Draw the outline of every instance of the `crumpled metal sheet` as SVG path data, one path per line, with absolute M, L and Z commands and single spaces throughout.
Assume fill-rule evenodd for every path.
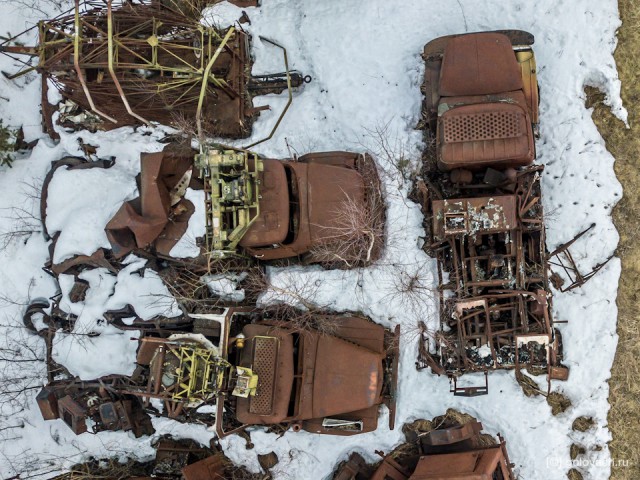
M 192 150 L 176 151 L 165 148 L 162 152 L 141 154 L 141 173 L 139 179 L 140 197 L 124 203 L 107 225 L 105 230 L 115 258 L 121 258 L 136 249 L 154 248 L 157 253 L 167 256 L 171 250 L 187 230 L 188 220 L 195 210 L 194 204 L 182 197 L 189 183 L 195 181 L 190 173 L 193 167 L 193 154 Z

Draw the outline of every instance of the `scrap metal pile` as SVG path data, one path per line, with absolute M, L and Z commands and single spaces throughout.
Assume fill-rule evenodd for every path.
M 375 465 L 368 465 L 358 453 L 352 453 L 347 461 L 338 466 L 332 480 L 407 480 L 411 479 L 432 480 L 445 480 L 449 479 L 466 480 L 494 479 L 505 480 L 515 480 L 504 439 L 498 433 L 498 440 L 487 434 L 482 433 L 482 424 L 471 417 L 449 409 L 446 414 L 431 421 L 419 420 L 403 426 L 406 441 L 383 457 L 382 461 Z
M 388 406 L 390 429 L 394 426 L 399 344 L 399 326 L 393 333 L 361 316 L 282 312 L 245 307 L 220 309 L 207 314 L 194 314 L 168 319 L 159 318 L 151 322 L 122 323 L 123 312 L 106 313 L 113 325 L 123 330 L 141 330 L 143 334 L 138 341 L 136 368 L 131 376 L 111 375 L 91 381 L 77 380 L 52 360 L 48 351 L 50 380 L 37 397 L 42 416 L 47 420 L 61 418 L 77 435 L 87 431 L 87 420 L 91 420 L 93 432 L 108 430 L 131 430 L 137 436 L 153 433 L 148 413 L 214 426 L 219 438 L 255 425 L 259 425 L 337 435 L 351 435 L 376 430 L 379 405 Z M 47 339 L 49 350 L 57 330 L 72 330 L 75 319 L 55 302 L 49 315 L 46 304 L 34 304 L 25 314 L 25 326 Z M 41 330 L 35 328 L 34 316 L 39 317 Z M 160 411 L 154 399 L 162 403 Z
M 48 90 L 50 82 L 56 87 L 64 100 L 57 106 L 59 124 L 69 128 L 112 129 L 127 125 L 160 124 L 182 126 L 190 123 L 195 131 L 197 120 L 212 135 L 234 138 L 246 138 L 259 111 L 268 107 L 253 108 L 251 99 L 254 93 L 278 92 L 301 84 L 304 80 L 300 74 L 287 72 L 259 77 L 251 77 L 252 61 L 249 50 L 250 36 L 238 26 L 221 29 L 200 23 L 201 7 L 208 2 L 172 0 L 137 0 L 132 2 L 116 0 L 77 0 L 73 11 L 50 20 L 44 20 L 38 23 L 39 41 L 36 47 L 4 46 L 1 51 L 37 57 L 37 64 L 17 75 L 36 69 L 42 76 L 42 110 L 45 129 L 52 137 L 57 138 L 52 119 L 56 107 L 48 103 Z
M 154 433 L 150 414 L 212 426 L 220 438 L 259 424 L 279 433 L 288 429 L 335 435 L 353 435 L 376 430 L 380 405 L 389 409 L 389 428 L 394 429 L 400 326 L 391 331 L 360 315 L 278 308 L 268 309 L 213 302 L 205 281 L 207 274 L 297 262 L 341 269 L 369 266 L 381 256 L 385 242 L 385 204 L 375 162 L 369 154 L 343 151 L 319 152 L 281 160 L 265 158 L 245 148 L 234 148 L 207 141 L 206 136 L 247 137 L 259 108 L 252 107 L 252 94 L 288 91 L 290 105 L 292 88 L 308 80 L 289 69 L 285 50 L 285 73 L 252 78 L 249 36 L 239 25 L 223 29 L 201 24 L 199 0 L 76 1 L 72 12 L 38 23 L 39 41 L 37 47 L 2 46 L 2 52 L 34 55 L 39 61 L 30 68 L 42 74 L 43 120 L 48 134 L 57 137 L 52 118 L 67 128 L 110 129 L 125 125 L 193 123 L 201 148 L 192 150 L 189 135 L 160 152 L 141 154 L 137 198 L 123 203 L 104 228 L 111 248 L 54 260 L 59 236 L 52 238 L 47 271 L 57 278 L 65 274 L 74 285 L 50 300 L 33 302 L 24 315 L 24 327 L 46 340 L 48 382 L 36 399 L 45 420 L 61 419 L 77 434 L 110 430 L 131 431 L 136 437 Z M 567 248 L 574 240 L 547 254 L 540 180 L 543 166 L 533 165 L 538 117 L 538 93 L 532 35 L 518 30 L 446 36 L 425 45 L 424 128 L 434 147 L 426 153 L 424 178 L 418 186 L 428 222 L 428 249 L 438 261 L 440 324 L 436 332 L 423 331 L 418 366 L 451 377 L 455 395 L 487 394 L 488 387 L 457 387 L 459 375 L 508 368 L 565 380 L 569 370 L 562 365 L 562 340 L 553 323 L 549 282 L 561 288 L 562 276 L 550 273 L 550 263 L 561 266 L 573 289 L 596 273 L 581 274 Z M 72 333 L 79 318 L 69 305 L 82 302 L 92 287 L 80 274 L 89 269 L 104 269 L 104 275 L 117 275 L 132 252 L 148 261 L 144 267 L 157 270 L 182 311 L 175 317 L 141 318 L 131 305 L 101 313 L 100 324 L 138 333 L 134 373 L 81 381 L 54 360 L 55 336 Z M 411 450 L 388 454 L 375 471 L 354 455 L 336 475 L 336 479 L 483 478 L 514 479 L 504 443 L 484 445 L 479 422 L 452 425 L 445 417 L 438 427 L 413 438 Z M 45 235 L 50 185 L 57 171 L 112 167 L 116 161 L 65 157 L 53 164 L 42 188 L 41 213 Z M 185 474 L 192 460 L 181 459 L 169 477 L 213 478 L 227 468 L 218 455 L 197 459 L 209 474 Z M 195 215 L 203 215 L 204 231 L 191 258 L 173 255 L 175 246 L 184 238 Z M 56 112 L 48 102 L 48 84 L 54 84 L 63 98 Z M 196 206 L 186 196 L 189 190 L 200 192 L 205 204 Z M 176 453 L 179 445 L 164 449 Z
M 435 373 L 448 375 L 452 380 L 452 392 L 457 395 L 475 395 L 487 393 L 486 372 L 495 369 L 515 369 L 519 378 L 523 368 L 534 374 L 546 372 L 549 379 L 567 379 L 568 369 L 562 366 L 562 341 L 552 316 L 549 276 L 551 257 L 568 250 L 565 244 L 549 256 L 545 244 L 545 229 L 540 182 L 543 166 L 530 164 L 536 159 L 534 141 L 538 119 L 538 93 L 532 35 L 521 31 L 502 31 L 443 37 L 426 44 L 423 55 L 426 63 L 423 106 L 424 128 L 434 147 L 426 153 L 424 182 L 419 186 L 428 220 L 429 242 L 427 249 L 438 260 L 440 325 L 434 336 L 424 332 L 419 354 L 418 368 L 430 367 Z M 485 372 L 485 386 L 460 388 L 455 380 L 467 372 Z M 593 273 L 580 277 L 582 282 Z
M 248 480 L 258 480 L 264 478 L 264 474 L 252 474 L 242 467 L 236 466 L 229 460 L 214 442 L 208 448 L 190 439 L 175 439 L 170 436 L 164 435 L 153 442 L 156 457 L 152 460 L 143 462 L 135 459 L 129 459 L 125 462 L 121 462 L 104 459 L 95 459 L 72 466 L 69 472 L 55 477 L 51 480 L 79 480 L 89 478 L 111 478 L 145 480 L 157 479 L 162 480 L 220 480 L 228 478 L 242 478 Z

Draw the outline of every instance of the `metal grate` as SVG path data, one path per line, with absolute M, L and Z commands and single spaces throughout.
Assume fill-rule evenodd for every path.
M 444 138 L 447 143 L 479 141 L 519 137 L 526 134 L 521 127 L 523 124 L 522 119 L 523 115 L 518 112 L 488 112 L 486 113 L 481 113 L 457 115 L 448 116 L 444 118 Z
M 258 375 L 258 384 L 255 395 L 251 397 L 249 408 L 250 413 L 258 415 L 269 415 L 273 413 L 273 406 L 274 388 L 276 376 L 278 345 L 278 339 L 274 337 L 254 337 L 254 346 L 253 371 Z

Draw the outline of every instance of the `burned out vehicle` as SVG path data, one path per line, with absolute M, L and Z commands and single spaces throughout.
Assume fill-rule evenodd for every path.
M 161 153 L 141 154 L 140 198 L 124 204 L 105 227 L 116 258 L 138 249 L 149 248 L 163 257 L 169 257 L 172 249 L 184 233 L 194 208 L 182 199 L 187 185 L 205 192 L 206 231 L 201 251 L 202 257 L 209 261 L 240 256 L 266 261 L 296 259 L 309 263 L 321 263 L 349 268 L 369 264 L 380 256 L 384 240 L 385 212 L 377 170 L 373 159 L 367 154 L 338 151 L 306 154 L 294 160 L 263 159 L 249 150 L 211 149 L 192 157 L 189 151 L 175 153 L 168 149 Z
M 521 31 L 500 31 L 448 36 L 434 40 L 425 46 L 423 57 L 426 63 L 423 112 L 426 135 L 435 141 L 425 160 L 425 182 L 422 186 L 430 236 L 429 250 L 438 260 L 441 326 L 434 339 L 424 337 L 419 356 L 420 367 L 428 366 L 436 373 L 449 375 L 453 380 L 453 392 L 458 395 L 486 394 L 488 386 L 457 388 L 456 379 L 461 374 L 503 368 L 527 369 L 531 373 L 547 372 L 549 379 L 566 379 L 569 371 L 561 365 L 562 343 L 551 316 L 548 260 L 540 183 L 543 166 L 531 165 L 535 158 L 534 140 L 538 119 L 538 93 L 532 35 Z
M 250 36 L 238 25 L 223 29 L 201 23 L 201 10 L 210 2 L 197 0 L 186 2 L 179 0 L 75 0 L 75 9 L 50 20 L 39 21 L 38 27 L 39 38 L 37 47 L 3 44 L 0 48 L 2 52 L 37 56 L 37 64 L 12 76 L 15 77 L 36 69 L 42 76 L 42 108 L 44 129 L 54 138 L 58 138 L 51 119 L 56 107 L 48 103 L 48 88 L 52 83 L 63 98 L 58 107 L 58 123 L 68 128 L 110 129 L 128 125 L 148 125 L 154 123 L 184 127 L 196 118 L 198 131 L 221 137 L 242 138 L 249 136 L 252 124 L 260 110 L 268 107 L 253 108 L 251 96 L 264 93 L 275 93 L 288 89 L 301 85 L 305 79 L 298 73 L 290 71 L 258 77 L 251 76 Z
M 447 414 L 430 422 L 420 420 L 404 427 L 407 443 L 402 444 L 389 454 L 377 465 L 368 465 L 358 453 L 352 453 L 347 462 L 340 465 L 333 476 L 333 480 L 445 480 L 449 479 L 464 480 L 515 480 L 504 441 L 500 435 L 497 442 L 491 435 L 481 433 L 483 424 L 474 420 L 461 423 L 455 420 L 456 416 L 466 417 L 450 410 Z M 424 424 L 430 427 L 423 432 Z
M 347 316 L 308 315 L 304 320 L 280 315 L 273 316 L 262 310 L 230 308 L 216 314 L 192 315 L 193 323 L 192 334 L 175 333 L 167 337 L 146 336 L 141 341 L 138 357 L 144 388 L 125 392 L 141 396 L 147 404 L 151 398 L 162 399 L 168 416 L 176 418 L 202 417 L 197 408 L 215 404 L 215 427 L 220 438 L 250 425 L 282 426 L 317 433 L 349 435 L 376 430 L 379 405 L 386 404 L 390 410 L 390 427 L 394 421 L 399 332 L 392 333 L 363 317 Z
M 399 328 L 391 332 L 363 317 L 354 315 L 294 314 L 247 308 L 226 308 L 207 314 L 197 314 L 152 322 L 137 321 L 124 323 L 114 317 L 113 324 L 121 329 L 142 330 L 136 361 L 137 366 L 132 376 L 109 376 L 88 383 L 74 380 L 52 382 L 39 395 L 38 400 L 44 419 L 62 418 L 78 435 L 86 430 L 86 419 L 99 426 L 96 430 L 130 430 L 142 423 L 145 410 L 183 421 L 198 421 L 215 427 L 220 438 L 252 425 L 258 425 L 336 435 L 351 435 L 376 430 L 379 406 L 385 404 L 390 410 L 390 429 L 394 425 L 399 343 Z

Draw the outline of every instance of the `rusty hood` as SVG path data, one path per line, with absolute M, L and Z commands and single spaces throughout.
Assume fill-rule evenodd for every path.
M 516 59 L 510 40 L 505 34 L 491 32 L 458 36 L 451 39 L 445 49 L 440 76 L 440 96 L 477 95 L 487 95 L 523 89 L 521 71 Z
M 325 335 L 318 338 L 313 380 L 312 413 L 314 419 L 364 409 L 379 404 L 383 381 L 382 360 L 381 355 L 336 337 Z
M 329 237 L 333 237 L 348 226 L 347 214 L 350 210 L 366 208 L 365 199 L 365 186 L 362 176 L 355 170 L 332 165 L 309 164 L 306 170 L 307 182 L 307 202 L 310 233 L 312 241 Z M 299 179 L 301 184 L 303 179 Z

